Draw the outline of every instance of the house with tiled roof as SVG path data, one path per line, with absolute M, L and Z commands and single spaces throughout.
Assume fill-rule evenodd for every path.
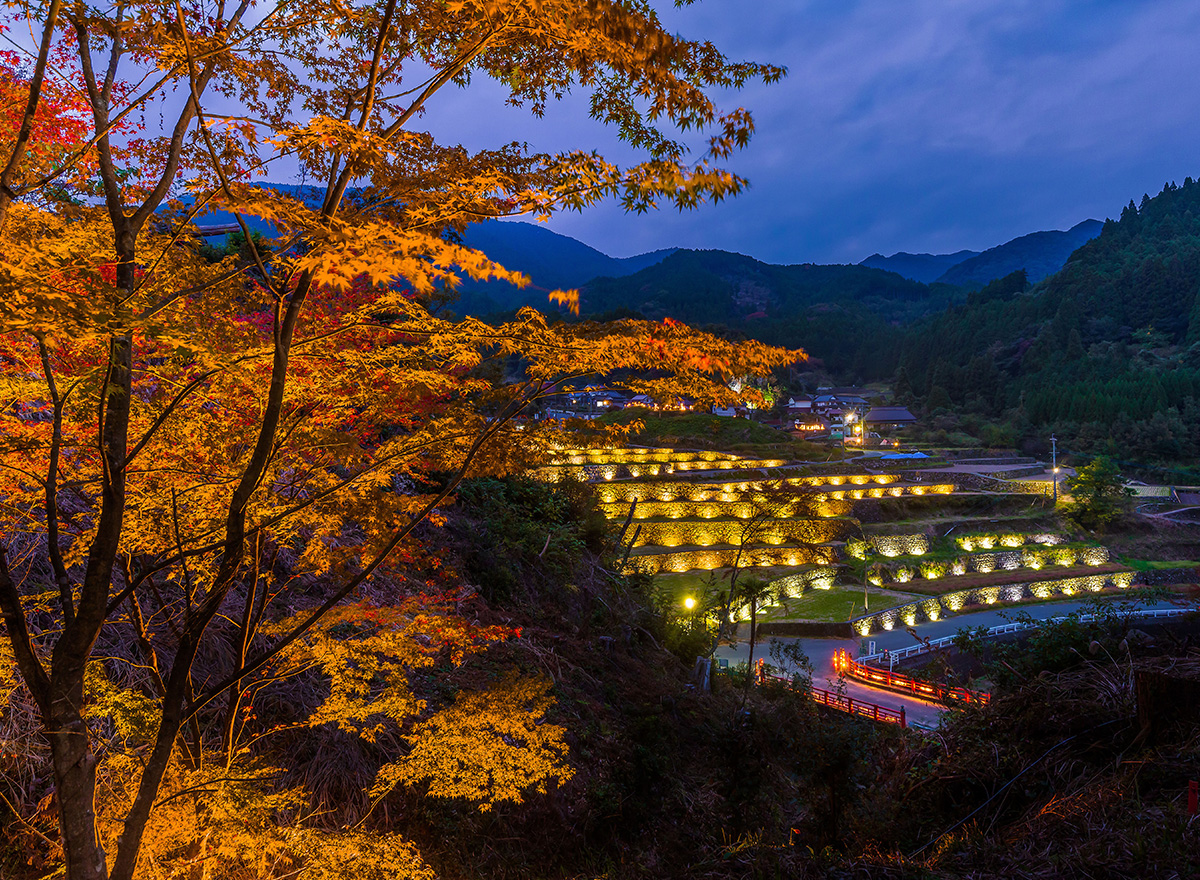
M 876 430 L 881 429 L 894 430 L 906 427 L 916 423 L 917 419 L 905 406 L 883 406 L 881 407 L 874 407 L 865 414 L 864 421 L 868 427 Z

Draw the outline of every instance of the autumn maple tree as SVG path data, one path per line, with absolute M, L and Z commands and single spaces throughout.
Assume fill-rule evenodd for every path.
M 719 111 L 705 91 L 781 76 L 777 67 L 728 61 L 714 46 L 669 34 L 648 4 L 634 0 L 387 0 L 381 3 L 123 3 L 105 9 L 51 2 L 12 4 L 30 52 L 4 62 L 0 143 L 0 511 L 0 599 L 12 660 L 36 704 L 51 754 L 64 871 L 69 880 L 131 880 L 145 856 L 148 833 L 158 848 L 175 833 L 161 823 L 187 802 L 196 813 L 171 828 L 260 820 L 263 827 L 297 795 L 278 790 L 252 808 L 227 801 L 234 762 L 254 778 L 270 778 L 245 737 L 256 691 L 283 677 L 323 670 L 329 697 L 309 720 L 370 737 L 389 724 L 409 745 L 380 771 L 371 798 L 404 784 L 487 806 L 570 776 L 562 730 L 541 721 L 553 702 L 540 679 L 515 677 L 433 707 L 409 689 L 408 675 L 437 659 L 452 665 L 518 633 L 465 623 L 451 583 L 420 597 L 410 574 L 429 555 L 416 538 L 467 475 L 517 471 L 559 436 L 546 429 L 514 430 L 513 420 L 572 377 L 620 371 L 633 391 L 727 401 L 729 376 L 762 374 L 798 354 L 751 343 L 733 344 L 675 323 L 559 321 L 528 308 L 500 325 L 432 310 L 463 278 L 527 280 L 457 243 L 456 233 L 480 219 L 580 209 L 611 196 L 633 211 L 734 195 L 744 182 L 717 164 L 746 142 L 754 126 L 746 110 Z M 514 143 L 471 154 L 416 127 L 431 100 L 475 76 L 492 77 L 538 115 L 572 87 L 591 94 L 591 111 L 644 157 L 622 168 L 587 150 L 545 155 Z M 245 253 L 212 263 L 199 255 L 193 221 L 207 207 L 232 212 L 245 234 Z M 127 747 L 121 770 L 104 769 L 94 746 L 96 712 L 107 712 Z M 318 182 L 305 197 L 255 185 L 287 160 Z M 297 829 L 274 832 L 280 864 L 326 845 Z M 110 663 L 118 647 L 135 653 L 116 691 Z M 221 834 L 187 846 L 233 857 Z M 275 239 L 255 239 L 248 217 L 273 223 Z M 695 156 L 676 137 L 691 129 L 703 140 Z M 550 299 L 571 310 L 578 294 L 556 290 Z M 147 118 L 163 115 L 161 134 L 140 131 Z M 219 643 L 221 662 L 197 663 Z M 108 793 L 98 818 L 97 785 Z

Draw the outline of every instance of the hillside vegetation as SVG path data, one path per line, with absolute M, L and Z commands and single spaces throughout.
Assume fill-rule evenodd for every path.
M 1068 450 L 1142 461 L 1177 462 L 1200 454 L 1200 306 L 1200 185 L 1188 178 L 1182 186 L 1167 185 L 1158 196 L 1127 205 L 1119 219 L 1105 222 L 1101 234 L 1078 249 L 1061 271 L 1030 289 L 1020 272 L 993 283 L 944 313 L 917 323 L 905 335 L 901 354 L 902 382 L 924 400 L 928 412 L 939 408 L 1001 420 L 1025 434 L 1056 431 Z
M 644 427 L 634 435 L 638 442 L 645 445 L 734 451 L 750 457 L 776 458 L 781 457 L 798 460 L 835 460 L 843 457 L 843 450 L 795 439 L 787 432 L 744 418 L 731 418 L 702 413 L 661 413 L 638 408 L 629 408 L 601 417 L 602 424 L 629 424 L 635 421 L 641 421 Z
M 694 325 L 721 325 L 760 340 L 802 347 L 833 371 L 854 371 L 870 377 L 888 376 L 894 368 L 898 338 L 894 325 L 940 310 L 963 294 L 956 288 L 923 285 L 894 273 L 862 266 L 812 265 L 777 266 L 728 252 L 680 250 L 655 265 L 625 277 L 593 279 L 583 290 L 583 310 L 588 313 L 635 312 L 655 320 L 669 317 Z

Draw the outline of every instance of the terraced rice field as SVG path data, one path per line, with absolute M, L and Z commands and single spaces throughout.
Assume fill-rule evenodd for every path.
M 538 472 L 550 481 L 571 470 L 598 484 L 601 508 L 610 521 L 630 521 L 622 536 L 628 549 L 627 568 L 655 574 L 664 602 L 681 602 L 689 596 L 703 603 L 728 588 L 730 567 L 771 581 L 772 595 L 759 620 L 845 621 L 853 615 L 855 629 L 864 634 L 993 603 L 1046 599 L 1128 586 L 1133 572 L 1111 561 L 1099 545 L 1067 544 L 1063 536 L 1020 528 L 1037 520 L 1038 511 L 1021 512 L 1007 529 L 993 521 L 994 534 L 980 524 L 974 501 L 962 503 L 951 473 L 867 473 L 846 464 L 840 473 L 826 465 L 817 471 L 780 460 L 750 459 L 727 453 L 628 448 L 563 450 Z M 858 505 L 870 505 L 874 515 L 908 498 L 930 509 L 904 533 L 899 523 L 871 522 L 869 535 L 854 513 Z M 969 494 L 1005 505 L 1021 494 L 975 490 Z M 1023 494 L 1021 504 L 1042 504 Z M 864 588 L 871 607 L 864 610 Z

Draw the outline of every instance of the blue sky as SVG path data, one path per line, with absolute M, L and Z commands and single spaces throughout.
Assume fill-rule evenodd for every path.
M 787 65 L 790 76 L 774 86 L 749 88 L 721 102 L 748 106 L 755 114 L 758 134 L 731 166 L 752 183 L 740 198 L 681 215 L 673 210 L 629 217 L 612 205 L 554 219 L 550 227 L 618 257 L 670 246 L 731 249 L 773 262 L 857 262 L 872 253 L 977 251 L 1033 230 L 1067 228 L 1085 218 L 1115 216 L 1129 199 L 1156 193 L 1166 181 L 1200 176 L 1200 3 L 1190 0 L 707 0 L 679 10 L 658 3 L 669 26 L 685 36 L 711 39 L 730 56 Z M 587 119 L 584 96 L 573 96 L 540 121 L 501 107 L 502 92 L 478 80 L 469 90 L 442 96 L 423 123 L 441 139 L 480 148 L 515 139 L 548 150 L 594 147 L 619 158 L 624 155 L 609 131 Z

